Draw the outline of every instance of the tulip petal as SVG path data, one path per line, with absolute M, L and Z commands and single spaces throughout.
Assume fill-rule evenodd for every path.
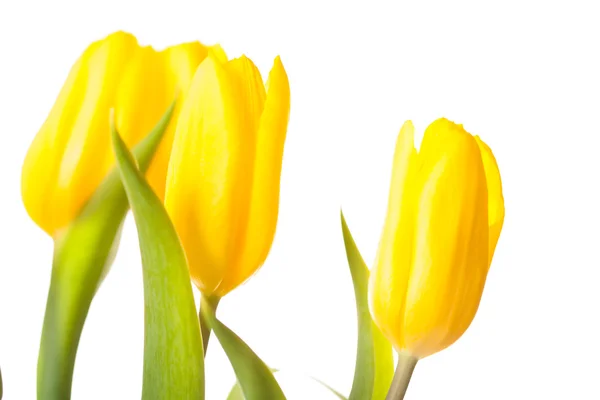
M 425 133 L 419 157 L 419 168 L 415 183 L 418 196 L 413 262 L 406 298 L 403 330 L 404 344 L 414 356 L 421 358 L 441 350 L 459 337 L 472 321 L 478 306 L 487 274 L 488 258 L 487 189 L 482 161 L 476 140 L 461 127 L 443 118 L 431 124 Z
M 45 231 L 50 235 L 54 234 L 60 223 L 55 222 L 53 216 L 55 212 L 49 198 L 52 194 L 55 178 L 64 144 L 68 139 L 68 131 L 60 128 L 64 112 L 71 109 L 66 106 L 71 103 L 77 103 L 77 98 L 81 93 L 73 89 L 80 86 L 85 79 L 86 60 L 98 42 L 89 47 L 72 68 L 66 81 L 49 115 L 29 148 L 23 165 L 21 186 L 23 203 L 30 217 Z
M 370 309 L 376 323 L 383 333 L 394 345 L 397 350 L 404 347 L 401 330 L 403 319 L 404 301 L 409 279 L 412 251 L 412 239 L 414 228 L 414 205 L 412 199 L 412 188 L 416 167 L 417 154 L 414 145 L 414 128 L 412 122 L 408 121 L 402 127 L 397 139 L 394 157 L 387 214 L 380 243 L 375 267 L 372 271 L 369 285 L 370 301 Z
M 208 51 L 213 57 L 221 63 L 223 64 L 227 63 L 228 59 L 227 55 L 223 48 L 218 44 L 209 47 Z
M 247 211 L 237 211 L 235 205 L 241 196 L 248 196 L 242 189 L 245 183 L 240 182 L 239 171 L 251 169 L 251 161 L 246 153 L 250 145 L 240 126 L 236 88 L 224 66 L 210 53 L 197 70 L 180 114 L 174 141 L 167 178 L 165 205 L 180 237 L 187 256 L 192 279 L 205 295 L 211 295 L 222 279 L 225 267 L 231 266 L 236 256 L 236 238 L 230 234 L 237 231 L 241 212 L 244 217 Z
M 259 71 L 250 59 L 242 55 L 242 57 L 229 61 L 225 66 L 237 100 L 236 109 L 237 124 L 240 128 L 238 141 L 241 147 L 239 168 L 236 173 L 236 195 L 233 201 L 233 207 L 230 211 L 235 220 L 232 231 L 228 232 L 235 250 L 234 254 L 235 258 L 227 268 L 223 280 L 235 282 L 235 286 L 240 284 L 239 272 L 240 259 L 248 234 L 254 234 L 248 230 L 254 172 L 255 157 L 257 149 L 257 135 L 260 119 L 265 103 L 265 87 Z M 222 281 L 217 289 L 218 295 L 223 296 L 228 290 L 222 287 L 230 284 Z
M 68 140 L 65 144 L 64 151 L 56 179 L 53 204 L 70 204 L 67 208 L 60 207 L 60 211 L 66 211 L 69 215 L 58 216 L 60 225 L 69 221 L 80 212 L 81 207 L 98 186 L 112 166 L 111 160 L 108 120 L 108 111 L 114 104 L 115 95 L 123 71 L 138 45 L 132 35 L 119 34 L 109 36 L 89 59 L 87 84 L 75 89 L 83 92 L 81 100 L 78 104 L 69 104 L 80 108 L 70 121 L 70 127 L 61 127 L 71 132 Z
M 268 89 L 259 121 L 253 121 L 252 123 L 258 122 L 253 172 L 252 187 L 249 192 L 252 197 L 243 199 L 250 207 L 244 238 L 245 242 L 242 253 L 235 267 L 225 277 L 218 290 L 221 296 L 233 289 L 250 277 L 264 262 L 269 252 L 275 233 L 278 215 L 280 178 L 284 145 L 289 117 L 290 105 L 290 91 L 288 77 L 279 57 L 276 57 L 267 82 Z M 255 72 L 254 77 L 248 75 L 246 79 L 258 86 L 258 76 Z M 252 106 L 259 109 L 259 103 Z M 240 202 L 239 207 L 245 206 Z
M 170 47 L 162 51 L 163 56 L 167 65 L 169 71 L 170 87 L 185 93 L 188 91 L 196 71 L 200 63 L 205 59 L 208 54 L 208 48 L 199 42 L 189 42 Z
M 198 42 L 191 42 L 170 47 L 159 53 L 164 70 L 162 82 L 159 76 L 154 77 L 155 87 L 159 82 L 165 86 L 156 90 L 164 92 L 163 101 L 172 101 L 177 96 L 177 101 L 172 123 L 167 130 L 158 150 L 147 173 L 147 178 L 156 194 L 164 201 L 164 195 L 168 165 L 170 157 L 177 120 L 194 75 L 200 63 L 207 55 L 207 48 Z
M 166 108 L 174 99 L 174 90 L 169 90 L 167 82 L 167 69 L 161 53 L 148 46 L 139 49 L 125 69 L 117 93 L 115 103 L 115 115 L 117 128 L 128 148 L 135 145 L 157 122 Z M 162 196 L 162 192 L 157 192 L 156 188 L 160 183 L 161 179 L 151 165 L 148 175 L 149 182 L 156 192 Z M 115 161 L 112 155 L 105 161 L 111 165 Z M 166 171 L 162 171 L 162 181 L 166 175 Z
M 115 100 L 115 120 L 119 131 L 127 146 L 130 147 L 139 141 L 156 123 L 164 111 L 173 100 L 167 96 L 167 85 L 165 80 L 166 70 L 161 54 L 151 47 L 147 46 L 137 50 L 123 72 Z
M 488 191 L 488 213 L 489 235 L 489 264 L 491 264 L 494 253 L 502 228 L 505 214 L 503 193 L 502 192 L 502 183 L 499 170 L 494 156 L 490 148 L 477 135 L 475 137 L 480 149 L 485 172 Z
M 121 32 L 117 32 L 89 46 L 72 69 L 48 118 L 38 133 L 28 153 L 23 167 L 22 188 L 23 201 L 33 220 L 52 236 L 75 217 L 110 169 L 110 165 L 106 160 L 110 157 L 108 117 L 122 72 L 137 47 L 135 36 Z

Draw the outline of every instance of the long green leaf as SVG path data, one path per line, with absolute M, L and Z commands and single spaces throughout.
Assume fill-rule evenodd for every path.
M 368 304 L 368 287 L 369 271 L 361 255 L 351 234 L 342 212 L 341 221 L 346 252 L 354 287 L 358 321 L 358 338 L 356 364 L 354 378 L 349 400 L 364 400 L 368 399 L 381 400 L 385 398 L 393 377 L 394 371 L 392 345 L 383 336 L 371 319 Z
M 121 178 L 131 206 L 138 230 L 143 269 L 145 309 L 145 332 L 142 400 L 188 399 L 192 400 L 204 399 L 204 362 L 201 333 L 197 317 L 186 258 L 174 228 L 161 202 L 136 166 L 134 160 L 113 125 L 112 130 L 113 145 Z
M 213 308 L 208 303 L 203 303 L 201 309 L 205 316 L 208 323 L 212 329 L 228 357 L 234 370 L 241 389 L 242 398 L 246 400 L 286 400 L 284 393 L 275 379 L 272 372 L 267 366 L 252 350 L 243 340 L 217 319 Z
M 55 240 L 53 265 L 50 286 L 46 306 L 37 369 L 37 394 L 39 400 L 70 400 L 72 378 L 77 348 L 90 305 L 96 292 L 109 269 L 119 244 L 122 224 L 128 209 L 127 198 L 117 170 L 113 168 L 84 207 L 80 215 Z M 142 171 L 147 169 L 169 123 L 174 107 L 173 103 L 153 130 L 135 148 L 134 153 Z

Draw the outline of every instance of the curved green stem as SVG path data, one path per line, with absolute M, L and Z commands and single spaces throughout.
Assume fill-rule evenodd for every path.
M 84 290 L 85 285 L 72 285 L 66 274 L 62 273 L 55 268 L 53 272 L 47 301 L 38 360 L 38 399 L 48 400 L 69 399 L 71 394 L 71 384 L 76 353 L 83 326 L 90 306 L 94 291 Z
M 71 393 L 71 384 L 76 353 L 82 329 L 83 322 L 87 314 L 87 307 L 83 307 L 77 310 L 73 310 L 72 303 L 68 299 L 64 299 L 72 305 L 68 307 L 61 307 L 63 300 L 61 293 L 64 283 L 53 275 L 47 300 L 38 359 L 37 376 L 37 399 L 42 400 L 49 400 L 70 399 Z
M 50 287 L 47 300 L 38 360 L 37 379 L 38 386 L 37 391 L 39 400 L 64 400 L 70 398 L 72 377 L 78 344 L 89 309 L 95 293 L 107 271 L 119 242 L 122 222 L 127 209 L 124 200 L 112 207 L 114 218 L 104 219 L 103 223 L 99 223 L 96 215 L 80 219 L 67 231 L 63 237 L 56 240 Z
M 385 400 L 403 400 L 415 367 L 418 361 L 418 359 L 406 353 L 398 353 L 398 362 L 392 383 L 389 391 Z
M 211 333 L 211 329 L 205 313 L 203 313 L 203 307 L 209 306 L 215 313 L 221 298 L 216 296 L 206 296 L 202 293 L 201 297 L 199 311 L 199 319 L 201 330 L 204 352 L 205 358 Z

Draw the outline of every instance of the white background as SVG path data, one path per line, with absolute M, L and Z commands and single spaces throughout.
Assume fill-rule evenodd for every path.
M 600 104 L 600 14 L 594 1 L 480 1 L 310 2 L 169 2 L 101 0 L 96 2 L 0 1 L 0 359 L 7 400 L 33 399 L 38 345 L 50 274 L 52 241 L 30 221 L 20 201 L 20 169 L 26 150 L 45 118 L 73 62 L 89 43 L 121 28 L 136 34 L 141 43 L 160 47 L 196 39 L 208 44 L 220 42 L 231 57 L 246 53 L 266 75 L 274 57 L 280 53 L 291 82 L 292 108 L 284 159 L 278 232 L 268 262 L 252 280 L 221 301 L 220 318 L 248 342 L 269 365 L 284 369 L 280 382 L 291 399 L 333 399 L 331 395 L 302 376 L 316 376 L 347 395 L 352 381 L 356 338 L 354 299 L 339 228 L 339 211 L 342 206 L 366 261 L 373 261 L 384 214 L 394 141 L 403 121 L 412 118 L 419 132 L 440 115 L 465 124 L 467 130 L 482 137 L 495 151 L 504 183 L 506 218 L 479 312 L 468 332 L 452 347 L 418 364 L 406 399 L 599 399 L 600 315 L 600 212 L 598 139 Z M 73 399 L 131 399 L 140 398 L 143 348 L 143 299 L 140 262 L 134 225 L 129 217 L 117 261 L 92 306 L 79 349 L 73 387 Z M 235 377 L 222 351 L 212 339 L 207 360 L 207 399 L 223 399 Z

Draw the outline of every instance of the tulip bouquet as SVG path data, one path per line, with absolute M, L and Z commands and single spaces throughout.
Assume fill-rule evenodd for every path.
M 73 67 L 51 111 L 27 153 L 22 172 L 22 199 L 31 219 L 54 240 L 53 264 L 39 353 L 37 386 L 38 400 L 69 400 L 78 342 L 93 298 L 109 270 L 119 244 L 121 229 L 129 207 L 133 212 L 138 232 L 143 269 L 145 330 L 142 399 L 204 399 L 204 356 L 212 331 L 228 356 L 238 380 L 228 399 L 286 399 L 271 370 L 242 339 L 216 318 L 220 300 L 258 271 L 268 256 L 277 226 L 281 166 L 290 108 L 290 85 L 281 60 L 277 57 L 265 83 L 253 62 L 244 56 L 230 61 L 221 47 L 189 42 L 160 51 L 140 46 L 132 35 L 120 31 L 90 45 Z M 376 261 L 370 273 L 342 215 L 342 231 L 355 291 L 359 332 L 355 376 L 348 399 L 402 399 L 417 361 L 452 344 L 465 332 L 475 315 L 503 221 L 504 210 L 500 177 L 493 154 L 484 142 L 448 120 L 439 119 L 427 128 L 419 153 L 414 148 L 412 123 L 405 123 L 397 140 L 387 215 Z M 202 294 L 199 312 L 194 304 L 192 282 Z M 393 348 L 397 353 L 398 365 L 394 373 Z M 339 399 L 347 397 L 331 389 Z

